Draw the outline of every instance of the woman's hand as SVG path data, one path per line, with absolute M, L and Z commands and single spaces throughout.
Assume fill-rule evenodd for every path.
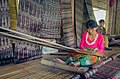
M 95 53 L 100 49 L 96 48 L 91 52 L 95 54 Z
M 98 52 L 96 52 L 100 49 L 96 48 L 91 52 L 94 54 L 98 56 L 103 56 L 103 54 Z

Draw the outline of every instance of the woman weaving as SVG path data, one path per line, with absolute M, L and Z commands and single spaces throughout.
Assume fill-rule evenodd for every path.
M 104 51 L 104 39 L 103 35 L 97 32 L 96 29 L 97 31 L 97 26 L 98 26 L 96 21 L 94 20 L 90 20 L 86 22 L 87 31 L 85 32 L 83 32 L 80 44 L 80 49 L 84 50 L 93 51 L 91 52 L 97 55 L 102 55 Z M 57 58 L 55 61 L 62 64 L 67 64 L 72 65 L 76 67 L 77 66 L 89 66 L 94 64 L 98 61 L 98 57 L 97 56 L 83 55 L 75 53 L 70 53 L 68 57 L 65 61 L 62 60 Z

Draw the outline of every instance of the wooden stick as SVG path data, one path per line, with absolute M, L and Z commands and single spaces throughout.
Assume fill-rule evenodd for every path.
M 69 71 L 80 73 L 83 73 L 87 71 L 88 69 L 88 67 L 75 67 L 67 65 L 61 64 L 51 61 L 45 59 L 41 59 L 41 64 L 47 65 L 53 67 L 63 69 Z

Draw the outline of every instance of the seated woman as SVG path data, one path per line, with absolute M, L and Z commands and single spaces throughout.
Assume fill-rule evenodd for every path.
M 86 22 L 87 31 L 85 32 L 83 32 L 80 44 L 80 49 L 84 50 L 88 50 L 93 52 L 94 54 L 98 55 L 102 55 L 104 51 L 104 39 L 103 35 L 97 32 L 96 29 L 97 31 L 97 26 L 98 26 L 96 21 L 94 20 L 90 20 Z M 64 61 L 60 59 L 57 58 L 55 61 L 62 64 L 67 64 L 75 66 L 89 66 L 95 64 L 98 60 L 98 56 L 95 56 L 85 55 L 74 53 L 70 53 L 72 54 L 69 54 L 68 58 Z

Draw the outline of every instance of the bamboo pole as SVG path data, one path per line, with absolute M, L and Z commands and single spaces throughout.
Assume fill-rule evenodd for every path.
M 63 69 L 69 71 L 80 73 L 83 73 L 87 71 L 88 69 L 88 67 L 76 67 L 62 64 L 57 63 L 49 60 L 43 59 L 41 59 L 41 64 L 47 65 L 53 67 Z
M 36 44 L 42 45 L 55 48 L 59 48 L 58 47 L 46 44 L 46 43 L 36 41 L 25 38 L 13 35 L 4 33 L 2 32 L 0 32 L 0 35 L 4 37 L 15 39 L 23 41 L 25 41 Z
M 75 30 L 75 28 L 74 29 L 75 25 L 75 15 L 74 17 L 75 14 L 75 10 L 74 12 L 75 8 L 75 4 L 74 6 L 75 0 L 71 0 L 72 12 L 72 30 Z M 74 32 L 74 46 L 75 48 L 77 44 L 76 43 L 76 38 L 75 31 Z

